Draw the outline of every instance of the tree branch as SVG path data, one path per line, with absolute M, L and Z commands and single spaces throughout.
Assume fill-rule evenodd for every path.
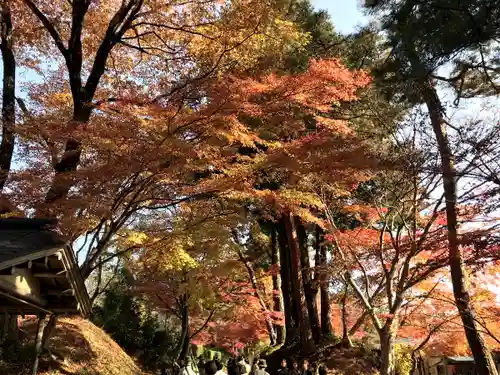
M 55 43 L 57 47 L 66 60 L 68 62 L 69 56 L 68 50 L 65 46 L 59 34 L 52 23 L 49 20 L 40 10 L 35 4 L 32 0 L 24 0 L 24 2 L 42 23 L 51 36 Z
M 212 318 L 216 310 L 215 308 L 213 309 L 212 309 L 208 317 L 202 326 L 195 332 L 189 337 L 190 340 L 194 338 L 197 335 L 203 331 Z

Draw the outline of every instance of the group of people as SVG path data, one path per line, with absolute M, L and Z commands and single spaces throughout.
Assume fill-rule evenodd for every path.
M 216 356 L 213 360 L 206 361 L 205 363 L 200 356 L 198 363 L 198 370 L 200 375 L 249 375 L 252 371 L 251 367 L 245 360 L 242 356 L 235 357 L 230 359 L 227 364 L 227 374 L 224 370 L 224 366 L 220 359 Z
M 302 362 L 302 366 L 300 369 L 297 361 L 292 361 L 291 366 L 289 366 L 289 361 L 282 359 L 281 363 L 281 367 L 277 370 L 276 375 L 316 375 L 316 371 L 310 365 L 309 361 L 306 359 Z M 320 365 L 317 370 L 318 370 L 317 375 L 327 375 L 327 371 L 326 366 Z M 262 373 L 258 375 L 263 375 Z
M 224 365 L 217 355 L 214 359 L 206 361 L 200 357 L 198 360 L 197 366 L 199 375 L 270 375 L 267 371 L 267 363 L 265 359 L 256 359 L 251 367 L 242 356 L 233 357 L 229 360 L 226 366 L 227 373 L 224 369 Z M 300 368 L 298 361 L 289 361 L 285 358 L 281 362 L 281 367 L 276 371 L 276 375 L 316 375 L 316 371 L 312 369 L 308 360 L 304 360 Z M 181 370 L 180 375 L 196 375 L 196 372 L 189 362 Z M 317 375 L 327 375 L 327 369 L 323 366 L 319 366 L 317 370 Z

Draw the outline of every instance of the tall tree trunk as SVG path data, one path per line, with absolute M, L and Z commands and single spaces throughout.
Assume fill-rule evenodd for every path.
M 189 347 L 189 312 L 188 297 L 185 293 L 184 295 L 180 297 L 181 313 L 181 336 L 178 345 L 176 358 L 179 360 L 184 360 L 187 355 Z
M 238 253 L 239 259 L 243 264 L 247 270 L 252 287 L 254 290 L 253 294 L 258 300 L 262 310 L 266 324 L 270 340 L 272 346 L 276 345 L 277 338 L 272 319 L 271 320 L 270 312 L 263 298 L 259 292 L 259 286 L 255 275 L 255 271 L 252 264 L 244 255 L 240 248 L 238 248 Z
M 395 375 L 395 361 L 394 344 L 396 335 L 396 331 L 394 328 L 395 324 L 387 321 L 383 328 L 379 333 L 381 350 L 381 364 L 380 375 Z
M 448 238 L 449 263 L 455 300 L 465 331 L 466 336 L 475 361 L 475 365 L 478 373 L 484 375 L 497 375 L 498 373 L 490 351 L 483 337 L 478 329 L 475 312 L 470 297 L 468 279 L 458 239 L 457 208 L 457 197 L 456 170 L 454 164 L 454 157 L 451 150 L 446 130 L 447 126 L 442 105 L 436 91 L 427 78 L 420 81 L 420 88 L 422 97 L 426 103 L 440 154 L 444 193 L 446 202 L 446 210 Z
M 319 344 L 321 340 L 321 329 L 318 316 L 317 299 L 318 289 L 314 284 L 310 262 L 308 245 L 307 244 L 307 233 L 305 228 L 300 219 L 301 218 L 295 217 L 295 222 L 299 245 L 300 253 L 301 271 L 302 279 L 310 327 L 313 339 L 316 344 Z
M 274 311 L 283 313 L 284 309 L 283 304 L 283 299 L 281 289 L 281 279 L 279 274 L 276 273 L 272 275 L 273 289 L 273 309 Z M 278 249 L 277 242 L 277 232 L 273 222 L 271 229 L 271 262 L 273 267 L 280 266 Z M 285 339 L 285 327 L 282 325 L 275 325 L 274 327 L 276 334 L 276 342 L 278 345 L 284 343 Z
M 297 236 L 290 213 L 288 213 L 283 215 L 285 219 L 285 224 L 290 251 L 291 259 L 291 276 L 292 294 L 293 302 L 295 302 L 295 314 L 297 318 L 297 323 L 300 341 L 300 348 L 307 351 L 310 340 L 310 328 L 307 319 L 306 312 L 304 308 L 304 300 L 302 290 L 302 280 L 300 266 L 300 253 Z
M 350 337 L 348 328 L 347 317 L 347 306 L 346 306 L 348 290 L 349 289 L 349 285 L 346 281 L 341 303 L 342 307 L 342 327 L 343 331 L 342 338 L 342 345 L 349 348 L 353 346 Z
M 2 192 L 8 177 L 10 171 L 15 142 L 14 128 L 15 124 L 15 80 L 16 64 L 13 49 L 12 23 L 9 0 L 5 0 L 0 4 L 1 20 L 0 28 L 1 40 L 0 47 L 2 55 L 3 67 L 3 81 L 2 104 L 2 140 L 0 146 L 0 193 Z
M 297 332 L 296 318 L 292 304 L 291 282 L 290 255 L 290 251 L 287 238 L 286 229 L 284 221 L 284 217 L 281 217 L 277 224 L 278 239 L 280 250 L 280 266 L 281 288 L 283 299 L 285 326 L 286 331 L 285 334 L 285 345 L 290 345 L 295 339 Z
M 318 264 L 316 266 L 318 274 L 317 276 L 319 280 L 320 290 L 321 312 L 320 310 L 321 320 L 321 332 L 324 339 L 330 339 L 333 337 L 333 333 L 331 319 L 331 312 L 330 297 L 328 287 L 329 286 L 328 279 L 329 281 L 328 273 L 326 269 L 327 265 L 327 248 L 325 244 L 324 245 L 323 230 L 318 226 L 316 226 L 316 241 L 317 251 L 319 250 Z

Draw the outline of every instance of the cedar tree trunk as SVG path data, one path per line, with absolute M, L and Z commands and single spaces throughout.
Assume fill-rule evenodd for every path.
M 328 274 L 326 270 L 327 262 L 327 248 L 323 239 L 323 231 L 318 225 L 316 228 L 316 241 L 317 251 L 319 250 L 320 254 L 318 258 L 319 262 L 316 266 L 320 286 L 321 316 L 321 332 L 324 339 L 330 339 L 333 337 L 333 333 L 331 319 L 331 314 L 330 297 L 328 289 Z
M 321 329 L 318 317 L 317 300 L 318 289 L 315 287 L 310 264 L 309 251 L 307 244 L 307 233 L 305 228 L 298 217 L 295 217 L 296 228 L 300 250 L 301 272 L 305 298 L 308 314 L 310 328 L 314 342 L 318 345 L 321 340 Z
M 283 299 L 281 291 L 281 280 L 280 275 L 276 273 L 272 275 L 273 289 L 273 309 L 274 311 L 283 313 Z M 280 265 L 279 258 L 279 254 L 277 244 L 277 232 L 274 223 L 271 230 L 271 259 L 272 265 L 276 267 Z M 285 339 L 285 327 L 282 325 L 275 325 L 274 327 L 276 334 L 276 342 L 278 345 L 284 343 Z
M 294 341 L 297 331 L 296 319 L 294 311 L 292 307 L 291 279 L 290 260 L 290 250 L 288 244 L 285 224 L 282 216 L 277 224 L 278 239 L 280 250 L 280 266 L 281 288 L 283 299 L 285 326 L 286 331 L 285 334 L 285 345 L 289 345 Z
M 3 67 L 3 81 L 2 104 L 2 140 L 0 146 L 0 193 L 1 193 L 7 180 L 10 171 L 15 141 L 14 129 L 15 123 L 15 80 L 16 64 L 13 51 L 12 26 L 11 15 L 9 1 L 7 0 L 0 5 L 1 19 L 0 29 L 1 39 L 0 47 L 2 55 Z
M 466 336 L 475 361 L 475 365 L 478 373 L 484 375 L 497 375 L 498 373 L 490 351 L 483 337 L 479 331 L 476 319 L 476 314 L 472 305 L 468 288 L 468 278 L 464 266 L 463 258 L 458 239 L 457 208 L 457 195 L 456 172 L 454 164 L 454 159 L 446 132 L 447 125 L 444 116 L 442 105 L 435 89 L 429 80 L 425 79 L 420 82 L 421 95 L 425 102 L 427 107 L 438 146 L 441 159 L 441 168 L 446 207 L 448 238 L 449 263 L 455 300 L 465 331 Z
M 291 273 L 292 297 L 295 304 L 295 314 L 297 318 L 296 322 L 298 326 L 300 342 L 300 349 L 307 349 L 309 344 L 310 331 L 304 307 L 304 300 L 302 290 L 302 280 L 300 268 L 300 252 L 298 244 L 298 240 L 292 220 L 291 213 L 283 214 L 285 220 L 285 224 L 290 251 L 291 259 Z

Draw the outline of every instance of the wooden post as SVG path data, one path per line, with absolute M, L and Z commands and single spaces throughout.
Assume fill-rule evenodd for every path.
M 39 358 L 42 351 L 43 337 L 44 330 L 46 323 L 45 319 L 46 315 L 45 313 L 42 313 L 38 315 L 38 321 L 36 337 L 35 342 L 35 357 L 32 369 L 31 375 L 36 375 L 37 373 L 38 366 L 39 362 Z
M 48 323 L 47 323 L 43 332 L 42 343 L 42 350 L 46 349 L 46 346 L 49 339 L 56 325 L 57 319 L 57 315 L 55 314 L 51 314 Z

